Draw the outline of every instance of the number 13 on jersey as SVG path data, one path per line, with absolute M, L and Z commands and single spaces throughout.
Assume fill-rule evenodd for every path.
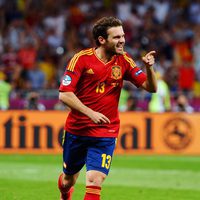
M 105 91 L 105 83 L 103 82 L 101 83 L 99 83 L 96 88 L 96 93 L 104 93 Z

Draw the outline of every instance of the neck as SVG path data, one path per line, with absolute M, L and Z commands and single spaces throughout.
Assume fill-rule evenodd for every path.
M 96 54 L 99 59 L 103 62 L 106 63 L 110 61 L 112 58 L 114 56 L 105 51 L 105 49 L 101 47 L 99 47 L 95 49 Z

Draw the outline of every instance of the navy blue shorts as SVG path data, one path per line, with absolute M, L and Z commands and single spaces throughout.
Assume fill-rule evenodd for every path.
M 72 175 L 80 171 L 85 164 L 86 164 L 86 169 L 87 171 L 92 170 L 96 170 L 104 173 L 104 174 L 108 175 L 110 167 L 112 160 L 113 150 L 114 152 L 116 142 L 116 138 L 99 138 L 83 136 L 79 136 L 64 132 L 63 139 L 63 171 L 65 174 Z

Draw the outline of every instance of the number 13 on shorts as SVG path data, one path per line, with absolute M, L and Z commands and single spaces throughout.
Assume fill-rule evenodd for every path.
M 111 156 L 106 154 L 103 154 L 101 155 L 102 159 L 102 165 L 100 165 L 104 168 L 109 169 L 110 167 L 111 162 L 112 158 Z

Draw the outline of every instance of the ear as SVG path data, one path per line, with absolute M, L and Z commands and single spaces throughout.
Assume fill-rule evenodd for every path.
M 99 36 L 98 39 L 100 44 L 105 44 L 106 40 L 101 36 Z

